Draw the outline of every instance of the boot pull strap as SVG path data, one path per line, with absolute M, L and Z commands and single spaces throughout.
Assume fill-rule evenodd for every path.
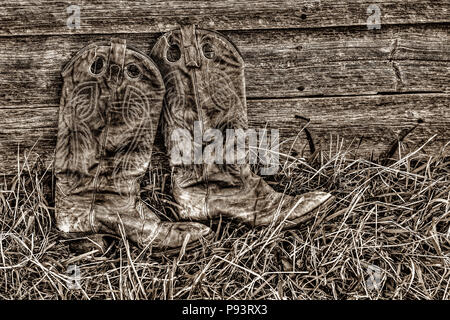
M 111 47 L 109 55 L 109 59 L 108 63 L 109 67 L 109 71 L 108 80 L 112 82 L 112 84 L 117 85 L 122 81 L 123 72 L 126 50 L 126 40 L 122 39 L 113 38 L 111 41 Z
M 201 66 L 201 60 L 199 56 L 198 44 L 195 29 L 195 25 L 185 25 L 180 27 L 181 31 L 182 40 L 182 44 L 184 51 L 185 65 L 188 67 L 193 67 L 197 68 Z

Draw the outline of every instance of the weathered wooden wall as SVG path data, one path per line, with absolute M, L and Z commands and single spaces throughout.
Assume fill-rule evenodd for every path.
M 280 128 L 287 147 L 309 120 L 307 127 L 316 145 L 328 149 L 330 141 L 342 138 L 362 156 L 381 155 L 404 132 L 416 127 L 404 140 L 407 152 L 436 136 L 425 149 L 435 152 L 450 141 L 449 62 L 450 53 L 448 0 L 403 0 L 391 1 L 335 0 L 255 1 L 251 0 L 213 1 L 79 1 L 44 1 L 20 0 L 0 3 L 0 173 L 8 175 L 17 172 L 17 157 L 28 155 L 32 161 L 39 156 L 46 162 L 51 161 L 55 144 L 58 106 L 62 82 L 59 72 L 72 55 L 90 42 L 108 39 L 112 36 L 124 38 L 135 47 L 148 53 L 160 34 L 185 23 L 195 23 L 200 27 L 219 30 L 238 46 L 245 60 L 249 118 L 251 126 Z M 381 30 L 367 29 L 367 7 L 376 3 L 381 9 Z M 67 28 L 67 7 L 74 4 L 81 7 L 81 29 Z M 294 148 L 300 152 L 307 143 L 302 132 Z

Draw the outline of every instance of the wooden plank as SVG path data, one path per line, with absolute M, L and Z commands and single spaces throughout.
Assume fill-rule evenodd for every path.
M 317 95 L 347 95 L 370 94 L 381 92 L 432 91 L 448 91 L 450 77 L 449 73 L 450 43 L 446 40 L 448 36 L 448 28 L 441 26 L 415 26 L 413 27 L 395 27 L 385 28 L 380 34 L 364 30 L 332 29 L 312 32 L 294 31 L 268 31 L 260 33 L 245 32 L 229 36 L 241 50 L 247 67 L 247 92 L 250 97 L 293 97 Z
M 449 84 L 450 47 L 447 29 L 443 26 L 423 26 L 405 27 L 393 26 L 385 28 L 380 34 L 365 30 L 349 30 L 321 29 L 304 31 L 298 30 L 271 30 L 266 32 L 250 31 L 224 33 L 241 49 L 246 65 L 246 78 L 247 96 L 251 98 L 294 97 L 373 94 L 380 92 L 448 92 Z M 48 103 L 58 104 L 62 82 L 59 72 L 75 53 L 90 42 L 110 39 L 111 36 L 96 36 L 77 35 L 75 36 L 51 36 L 0 38 L 0 107 L 11 107 L 15 105 L 40 105 Z M 122 35 L 130 44 L 148 54 L 158 35 L 154 34 Z
M 405 152 L 410 151 L 419 146 L 436 134 L 436 138 L 424 149 L 430 152 L 438 151 L 444 144 L 450 142 L 450 112 L 448 112 L 450 94 L 402 94 L 398 95 L 377 95 L 361 97 L 343 97 L 248 100 L 249 120 L 252 128 L 269 128 L 279 129 L 282 145 L 281 152 L 287 152 L 293 145 L 293 150 L 300 155 L 308 153 L 308 142 L 302 129 L 308 123 L 299 117 L 311 119 L 307 127 L 316 147 L 327 151 L 332 143 L 336 148 L 336 138 L 344 139 L 344 147 L 350 147 L 350 143 L 355 155 L 367 156 L 373 153 L 375 157 L 387 151 L 389 147 L 399 136 L 404 131 L 417 126 L 404 140 Z M 19 153 L 22 163 L 25 154 L 29 154 L 29 160 L 32 162 L 39 158 L 47 165 L 51 162 L 56 141 L 58 105 L 49 105 L 44 107 L 36 108 L 25 106 L 8 109 L 0 109 L 0 117 L 3 123 L 0 133 L 0 173 L 11 174 L 17 171 L 17 158 Z M 161 136 L 159 135 L 153 158 L 154 165 L 164 159 Z
M 2 5 L 0 12 L 0 36 L 86 33 L 90 34 L 109 33 L 127 33 L 164 32 L 184 23 L 195 23 L 202 27 L 225 30 L 308 28 L 344 26 L 366 26 L 369 15 L 366 11 L 370 5 L 376 5 L 380 8 L 382 26 L 398 24 L 440 23 L 449 21 L 447 0 L 390 0 L 338 0 L 334 1 L 314 0 L 291 0 L 271 1 L 249 0 L 209 1 L 150 1 L 146 0 L 134 1 L 99 0 L 81 1 L 75 0 L 51 1 L 18 0 Z M 67 8 L 72 5 L 80 5 L 80 29 L 70 29 L 67 25 L 67 20 L 73 13 L 67 13 Z
M 389 147 L 405 131 L 413 130 L 404 140 L 404 152 L 412 151 L 423 144 L 434 135 L 438 136 L 428 145 L 424 149 L 431 153 L 439 151 L 446 143 L 450 142 L 450 94 L 400 94 L 398 95 L 376 95 L 364 97 L 338 97 L 307 99 L 261 100 L 252 101 L 249 107 L 249 117 L 252 121 L 252 126 L 261 127 L 267 123 L 269 128 L 278 128 L 285 140 L 286 147 L 290 147 L 300 129 L 306 126 L 316 146 L 328 150 L 331 142 L 336 149 L 336 139 L 343 139 L 344 145 L 354 156 L 366 156 L 371 155 L 378 157 L 387 151 Z M 304 132 L 299 135 L 300 140 L 294 144 L 294 149 L 301 154 L 303 150 L 309 151 L 306 136 Z M 310 119 L 309 125 L 304 119 Z M 446 150 L 450 152 L 450 145 Z

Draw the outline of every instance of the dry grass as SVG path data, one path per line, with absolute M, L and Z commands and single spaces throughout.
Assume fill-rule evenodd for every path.
M 0 299 L 290 299 L 450 299 L 450 159 L 445 154 L 430 156 L 419 150 L 388 163 L 355 159 L 340 147 L 319 153 L 306 164 L 288 157 L 281 175 L 271 178 L 271 184 L 278 190 L 297 193 L 323 188 L 336 195 L 336 202 L 316 219 L 294 230 L 281 232 L 273 228 L 250 230 L 246 227 L 223 221 L 218 225 L 212 226 L 216 232 L 216 239 L 212 244 L 175 256 L 155 258 L 122 240 L 113 241 L 105 254 L 90 252 L 83 254 L 71 252 L 67 242 L 61 241 L 54 227 L 52 193 L 52 173 L 44 168 L 30 168 L 27 162 L 20 164 L 21 170 L 0 193 L 1 200 L 0 229 L 3 233 L 0 242 Z M 173 218 L 170 193 L 170 172 L 160 168 L 152 170 L 143 189 L 150 206 L 164 217 Z M 77 290 L 67 288 L 67 268 L 76 264 L 81 272 L 81 289 Z

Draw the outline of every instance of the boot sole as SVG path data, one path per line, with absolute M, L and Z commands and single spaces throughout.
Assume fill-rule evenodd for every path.
M 82 252 L 88 252 L 94 250 L 98 250 L 103 254 L 107 248 L 104 237 L 111 236 L 108 234 L 96 234 L 87 232 L 85 233 L 71 233 L 59 232 L 63 242 L 68 242 L 70 247 L 71 251 Z
M 168 249 L 160 248 L 152 248 L 151 256 L 156 257 L 171 256 L 178 255 L 180 252 L 182 248 L 181 247 L 178 247 L 174 248 L 166 248 Z M 186 251 L 190 251 L 191 250 L 202 246 L 205 241 L 206 243 L 211 242 L 214 238 L 214 232 L 211 232 L 206 236 L 201 239 L 196 240 L 188 244 L 185 249 Z
M 88 252 L 94 250 L 100 250 L 101 253 L 105 253 L 107 248 L 105 238 L 108 237 L 108 238 L 121 239 L 122 238 L 109 234 L 78 233 L 60 233 L 60 235 L 63 239 L 64 242 L 69 242 L 69 247 L 71 251 L 75 251 L 81 253 Z M 180 253 L 181 247 L 171 248 L 156 248 L 156 247 L 152 249 L 150 256 L 158 257 L 167 256 L 172 256 Z M 211 242 L 214 238 L 214 233 L 212 232 L 201 239 L 196 240 L 186 246 L 185 250 L 187 251 L 201 246 L 203 242 Z

